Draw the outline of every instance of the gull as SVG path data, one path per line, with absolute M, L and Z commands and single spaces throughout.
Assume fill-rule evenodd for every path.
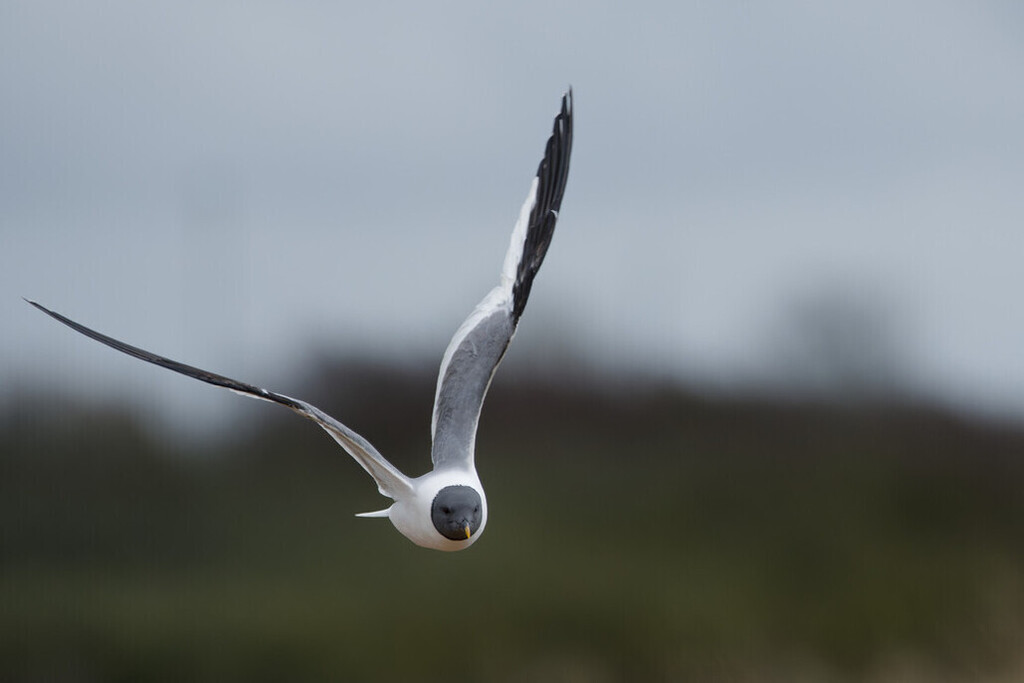
M 280 404 L 319 425 L 374 478 L 380 493 L 394 501 L 387 509 L 356 515 L 362 517 L 387 517 L 399 532 L 419 546 L 444 551 L 463 550 L 479 540 L 488 520 L 487 500 L 475 466 L 475 438 L 482 405 L 492 379 L 514 335 L 538 271 L 548 249 L 558 217 L 567 180 L 573 137 L 573 104 L 571 87 L 564 95 L 545 152 L 514 227 L 497 286 L 488 293 L 456 331 L 443 356 L 439 371 L 431 424 L 433 470 L 416 478 L 408 477 L 383 457 L 366 439 L 310 403 L 160 356 L 92 330 L 29 299 L 25 301 L 76 331 L 131 356 L 239 394 Z

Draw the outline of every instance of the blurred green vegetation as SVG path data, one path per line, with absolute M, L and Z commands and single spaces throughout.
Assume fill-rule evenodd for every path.
M 436 680 L 539 681 L 696 680 L 1018 680 L 1024 667 L 1024 430 L 974 421 L 922 406 L 844 406 L 691 395 L 676 387 L 499 379 L 483 412 L 477 459 L 492 508 L 486 536 L 467 553 L 443 554 L 414 547 L 384 520 L 357 520 L 352 514 L 384 507 L 369 477 L 320 430 L 275 406 L 253 402 L 249 422 L 236 439 L 199 446 L 161 442 L 126 410 L 28 399 L 0 418 L 0 680 L 118 681 Z M 433 378 L 371 365 L 326 364 L 308 397 L 365 435 L 410 475 L 427 470 Z

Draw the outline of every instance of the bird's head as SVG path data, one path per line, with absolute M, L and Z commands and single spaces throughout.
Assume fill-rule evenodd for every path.
M 437 531 L 444 537 L 454 541 L 464 541 L 470 539 L 481 527 L 483 507 L 480 495 L 473 487 L 462 485 L 451 485 L 441 489 L 435 497 L 431 506 L 431 520 Z

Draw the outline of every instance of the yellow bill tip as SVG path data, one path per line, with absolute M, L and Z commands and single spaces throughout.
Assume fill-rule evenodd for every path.
M 469 526 L 468 523 L 465 527 L 466 540 L 467 538 L 468 540 L 471 536 L 471 531 Z

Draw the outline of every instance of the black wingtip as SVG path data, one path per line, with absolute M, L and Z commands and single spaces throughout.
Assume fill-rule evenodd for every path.
M 58 314 L 35 301 L 27 298 L 26 297 L 22 297 L 24 301 L 42 312 L 62 322 L 61 318 L 63 317 Z
M 573 93 L 571 85 L 562 97 L 561 110 L 554 120 L 552 133 L 547 142 L 544 156 L 537 169 L 538 185 L 521 256 L 513 289 L 513 316 L 517 322 L 526 306 L 533 280 L 543 261 L 550 243 L 567 182 L 573 139 Z
M 173 360 L 108 336 L 85 326 L 61 314 L 51 310 L 31 300 L 26 301 L 48 315 L 79 333 L 127 355 L 201 381 L 255 397 L 276 402 L 298 411 L 309 417 L 306 405 L 292 398 L 237 380 Z

